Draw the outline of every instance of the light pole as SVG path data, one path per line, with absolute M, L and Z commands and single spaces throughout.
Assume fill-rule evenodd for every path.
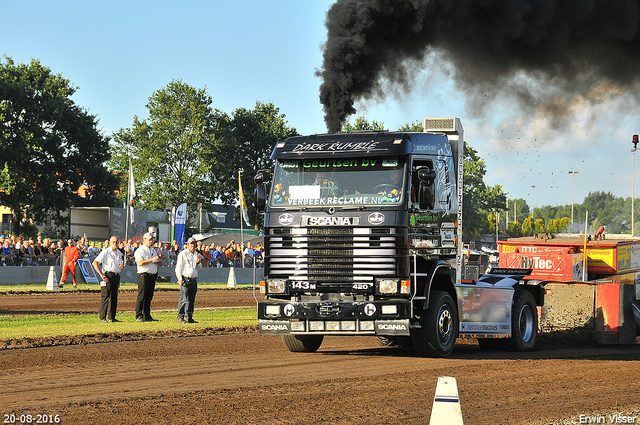
M 631 151 L 632 153 L 632 196 L 631 200 L 632 204 L 632 213 L 631 220 L 632 218 L 631 228 L 631 232 L 632 238 L 634 235 L 634 221 L 635 221 L 634 217 L 635 213 L 634 200 L 635 195 L 634 184 L 634 173 L 635 151 L 637 150 L 637 146 L 639 141 L 639 136 L 634 134 L 632 140 L 633 147 Z
M 567 172 L 572 175 L 572 192 L 571 213 L 571 232 L 573 232 L 574 218 L 574 189 L 575 175 L 578 174 L 578 171 L 572 171 L 574 170 Z
M 534 219 L 534 214 L 535 196 L 535 187 L 536 186 L 532 185 L 532 222 Z M 535 224 L 535 221 L 534 222 Z M 534 227 L 535 229 L 535 226 Z

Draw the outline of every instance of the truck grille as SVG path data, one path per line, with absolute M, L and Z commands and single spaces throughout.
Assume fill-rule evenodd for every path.
M 310 281 L 319 284 L 370 282 L 375 278 L 396 275 L 396 233 L 394 228 L 314 228 L 284 228 L 271 229 L 265 239 L 269 264 L 269 278 L 281 278 L 298 281 Z

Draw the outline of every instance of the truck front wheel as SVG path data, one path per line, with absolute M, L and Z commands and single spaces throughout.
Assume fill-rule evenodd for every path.
M 447 357 L 453 350 L 457 336 L 458 326 L 458 319 L 456 306 L 451 296 L 446 292 L 434 290 L 431 294 L 430 305 L 426 311 L 421 312 L 419 322 L 421 328 L 415 328 L 411 330 L 411 337 L 415 351 L 421 356 L 436 357 Z
M 537 306 L 533 294 L 526 290 L 520 289 L 515 292 L 512 313 L 512 338 L 508 342 L 508 348 L 512 350 L 522 352 L 534 350 L 537 342 L 538 325 Z
M 281 338 L 284 345 L 292 352 L 314 352 L 318 350 L 321 345 L 323 341 L 323 335 L 282 335 Z

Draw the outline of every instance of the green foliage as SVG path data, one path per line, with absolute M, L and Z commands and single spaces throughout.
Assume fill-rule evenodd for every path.
M 522 224 L 524 218 L 528 217 L 531 213 L 529 207 L 527 203 L 524 199 L 520 198 L 515 198 L 517 199 L 512 199 L 508 200 L 508 205 L 509 215 L 510 219 L 518 221 L 519 217 Z
M 536 220 L 535 218 L 534 234 L 544 233 L 546 232 L 544 220 L 540 218 L 537 218 Z
M 137 196 L 134 206 L 139 209 L 160 210 L 186 202 L 193 212 L 199 204 L 212 200 L 210 172 L 213 165 L 203 154 L 215 141 L 215 131 L 220 122 L 226 119 L 225 115 L 211 108 L 212 100 L 203 89 L 196 89 L 176 79 L 164 88 L 153 93 L 146 106 L 149 112 L 149 118 L 142 121 L 135 117 L 131 128 L 121 129 L 113 135 L 113 157 L 109 164 L 110 168 L 122 175 L 124 180 L 123 187 L 128 188 L 128 160 L 132 159 Z M 124 189 L 118 198 L 124 201 L 128 195 Z M 213 158 L 212 161 L 224 161 L 224 158 Z
M 560 233 L 567 230 L 571 223 L 570 218 L 566 217 L 551 219 L 547 222 L 547 232 L 554 233 Z
M 142 330 L 167 331 L 182 328 L 176 322 L 176 310 L 172 312 L 154 312 L 154 318 L 159 321 L 140 323 L 135 321 L 135 312 L 119 312 L 117 317 L 120 322 L 114 323 L 101 323 L 97 314 L 49 315 L 26 315 L 14 317 L 6 316 L 0 318 L 0 339 L 6 339 L 32 337 L 51 337 L 61 335 L 83 335 L 100 333 L 133 332 L 138 332 Z M 198 311 L 197 321 L 197 328 L 208 328 L 239 326 L 249 326 L 257 324 L 255 308 L 242 308 L 230 310 L 206 310 Z
M 608 233 L 631 233 L 631 204 L 630 199 L 617 198 L 610 192 L 596 191 L 598 192 L 590 192 L 578 209 L 579 213 L 580 221 L 584 222 L 585 212 L 589 211 L 589 229 L 593 231 L 602 225 L 606 225 Z
M 230 118 L 219 123 L 221 130 L 213 145 L 209 145 L 203 153 L 203 157 L 212 164 L 211 177 L 212 183 L 212 192 L 227 205 L 237 205 L 239 196 L 238 172 L 241 172 L 242 185 L 251 224 L 262 228 L 262 222 L 261 218 L 254 208 L 253 179 L 260 169 L 274 170 L 274 162 L 270 157 L 276 143 L 298 134 L 295 128 L 289 127 L 284 115 L 272 102 L 264 103 L 257 101 L 254 109 L 240 108 L 234 111 Z M 234 217 L 239 220 L 238 214 Z
M 424 129 L 423 122 L 419 120 L 416 121 L 412 123 L 406 123 L 399 127 L 398 131 L 409 132 L 422 132 Z
M 487 186 L 484 182 L 484 177 L 486 173 L 486 164 L 479 156 L 476 150 L 465 143 L 464 156 L 464 179 L 463 202 L 463 242 L 467 243 L 471 241 L 479 241 L 482 234 L 489 233 L 495 233 L 495 220 L 493 227 L 487 218 L 490 211 L 495 210 L 502 211 L 506 203 L 506 195 L 502 190 L 501 185 Z
M 201 204 L 204 210 L 215 201 L 220 200 L 226 205 L 237 205 L 239 197 L 238 172 L 242 174 L 243 190 L 249 211 L 250 220 L 254 225 L 261 222 L 253 207 L 253 178 L 259 169 L 272 169 L 274 164 L 270 157 L 275 143 L 297 134 L 295 129 L 288 127 L 285 117 L 272 103 L 257 102 L 254 109 L 239 108 L 230 115 L 211 107 L 212 101 L 204 89 L 196 89 L 176 79 L 164 88 L 153 93 L 147 105 L 149 118 L 142 121 L 135 117 L 131 128 L 118 130 L 114 135 L 114 156 L 109 166 L 124 177 L 123 187 L 128 187 L 128 159 L 132 158 L 137 197 L 135 208 L 153 210 L 162 210 L 185 202 L 193 214 Z M 119 199 L 125 200 L 128 195 L 124 190 Z
M 13 233 L 20 233 L 20 224 L 32 220 L 41 223 L 48 214 L 58 215 L 72 206 L 111 205 L 115 200 L 114 191 L 117 187 L 117 178 L 109 173 L 103 164 L 110 156 L 108 139 L 98 131 L 96 118 L 70 100 L 77 88 L 59 74 L 54 74 L 37 60 L 33 60 L 28 64 L 17 64 L 6 55 L 0 63 L 0 155 L 0 204 L 10 208 L 13 216 Z M 85 198 L 81 197 L 77 192 L 80 186 L 89 185 Z
M 507 235 L 512 238 L 516 238 L 524 236 L 523 235 L 523 225 L 519 222 L 515 221 L 514 223 L 513 221 L 508 224 L 506 231 Z
M 373 120 L 370 124 L 364 115 L 363 115 L 356 118 L 354 125 L 350 121 L 343 126 L 343 132 L 364 131 L 384 131 L 384 122 L 380 122 Z
M 533 226 L 534 226 L 533 218 L 530 216 L 523 221 L 522 228 L 523 237 L 524 236 L 531 236 L 534 234 L 534 230 Z
M 53 226 L 45 226 L 42 232 L 41 231 L 41 235 L 43 239 L 48 238 L 54 240 L 52 239 L 57 239 L 58 237 L 57 229 Z

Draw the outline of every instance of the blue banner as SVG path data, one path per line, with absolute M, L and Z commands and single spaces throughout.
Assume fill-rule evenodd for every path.
M 187 204 L 183 203 L 177 208 L 175 216 L 174 235 L 174 239 L 176 240 L 180 247 L 184 247 L 185 241 L 186 218 L 187 210 Z

